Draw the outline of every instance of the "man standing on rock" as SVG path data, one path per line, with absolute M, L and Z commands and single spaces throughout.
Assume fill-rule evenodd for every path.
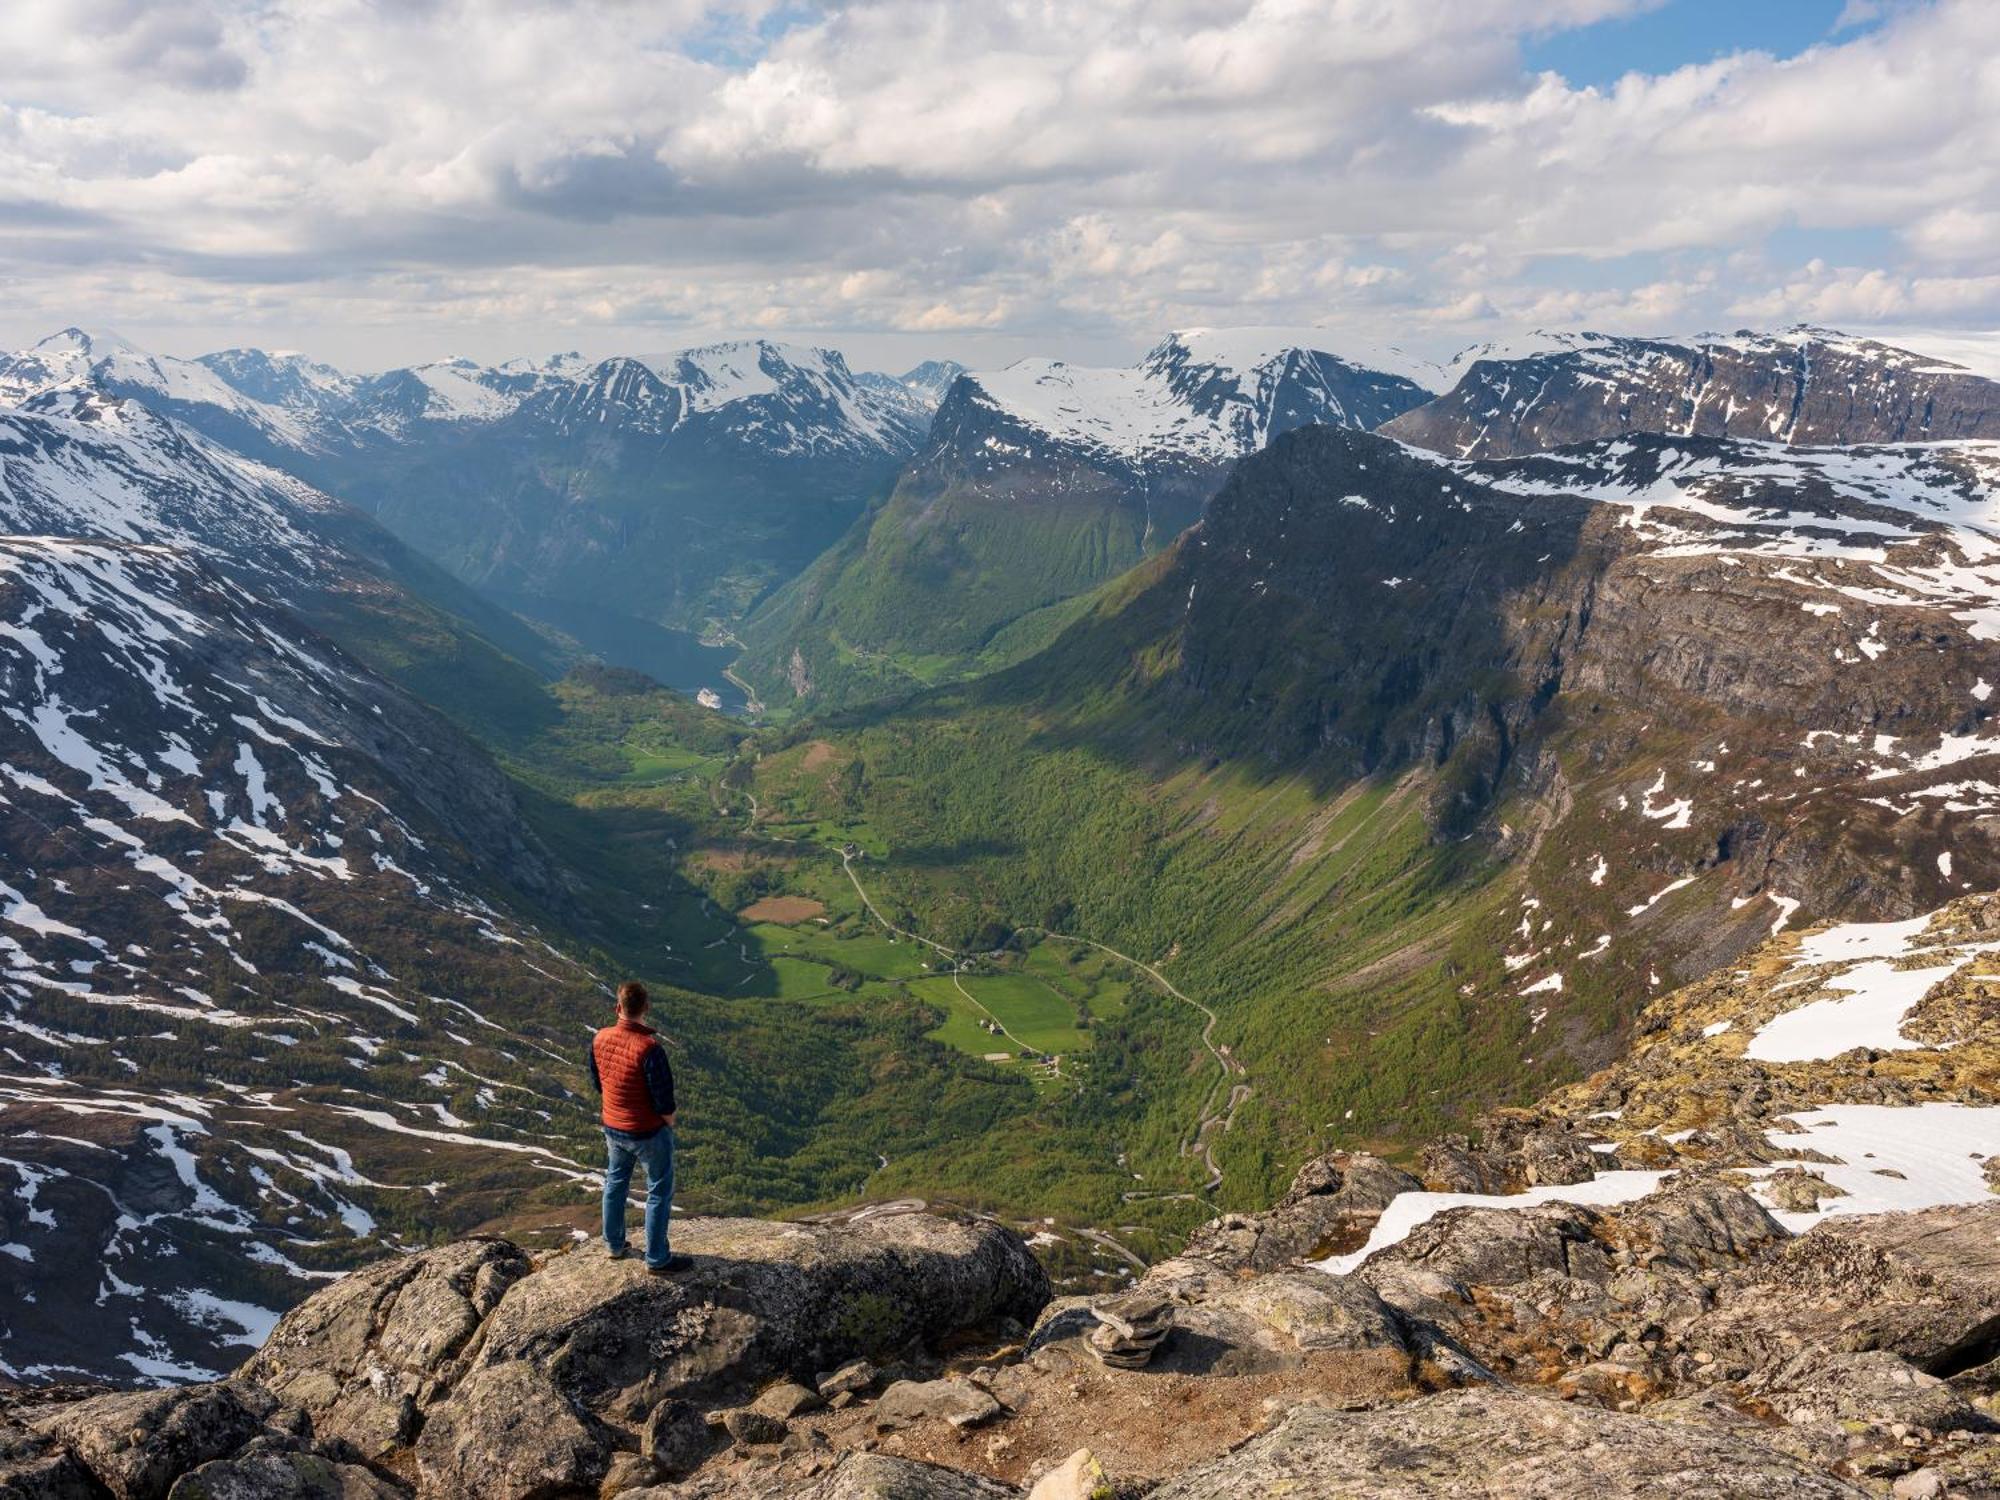
M 639 982 L 625 982 L 617 992 L 617 1021 L 594 1035 L 590 1053 L 590 1078 L 602 1101 L 602 1119 L 608 1155 L 602 1202 L 604 1239 L 613 1259 L 626 1257 L 626 1205 L 635 1161 L 644 1163 L 648 1181 L 645 1215 L 645 1264 L 651 1275 L 668 1275 L 690 1265 L 688 1257 L 670 1254 L 669 1232 L 674 1176 L 676 1103 L 671 1069 L 656 1033 L 642 1021 L 649 1003 L 648 991 Z

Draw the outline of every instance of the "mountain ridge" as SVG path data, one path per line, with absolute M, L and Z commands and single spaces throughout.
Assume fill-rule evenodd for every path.
M 1461 457 L 1506 457 L 1635 431 L 1762 438 L 1806 445 L 2000 437 L 2000 382 L 1951 361 L 1805 324 L 1773 334 L 1700 335 L 1686 340 L 1598 335 L 1541 335 L 1511 347 L 1474 346 L 1453 362 L 1462 372 L 1451 391 L 1383 426 L 1390 435 Z
M 1426 392 L 1402 375 L 1378 371 L 1329 353 L 1286 345 L 1280 332 L 1171 334 L 1132 367 L 1101 369 L 1028 359 L 996 372 L 967 372 L 952 383 L 893 492 L 813 567 L 778 592 L 745 626 L 746 671 L 767 702 L 797 707 L 840 704 L 964 672 L 1011 634 L 1040 638 L 1029 622 L 1040 611 L 1057 612 L 1161 546 L 1197 517 L 1235 458 L 1306 422 L 1371 425 L 1421 400 Z

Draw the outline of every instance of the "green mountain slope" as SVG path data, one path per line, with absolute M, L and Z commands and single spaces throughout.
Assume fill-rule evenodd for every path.
M 1098 940 L 1151 964 L 1207 1005 L 1251 1095 L 1210 1136 L 1225 1204 L 1269 1196 L 1307 1148 L 1406 1143 L 1606 1061 L 1647 995 L 1725 965 L 1781 925 L 1824 917 L 1900 917 L 2000 875 L 1992 840 L 1975 818 L 1946 810 L 1968 759 L 2000 751 L 1980 736 L 2000 651 L 1942 595 L 1857 603 L 1850 536 L 1883 537 L 1882 484 L 1832 459 L 1646 440 L 1503 465 L 1450 465 L 1365 436 L 1313 427 L 1242 463 L 1200 527 L 1108 589 L 1040 655 L 990 678 L 821 722 L 765 749 L 752 785 L 771 828 L 866 849 L 856 868 L 890 922 L 964 952 L 1043 927 Z M 1076 1152 L 1096 1175 L 1171 1176 L 1213 1066 L 1182 1012 L 1166 1005 L 1127 1013 L 1120 1063 L 1081 1074 L 1071 1116 L 1051 1110 L 1013 1133 Z M 1914 449 L 1876 459 L 1929 491 L 1888 555 L 1902 577 L 1953 576 L 1962 543 L 1931 517 L 1976 491 L 1971 461 Z M 1162 1091 L 1123 1059 L 1171 1056 L 1186 1087 Z M 923 1164 L 952 1181 L 961 1165 L 941 1155 Z
M 890 494 L 810 569 L 762 605 L 740 631 L 747 648 L 741 670 L 775 709 L 825 710 L 1007 665 L 1045 643 L 1075 600 L 1162 548 L 1197 518 L 1238 457 L 1303 424 L 1370 428 L 1426 399 L 1413 382 L 1305 347 L 1278 333 L 1194 331 L 1171 335 L 1131 369 L 1088 369 L 1039 360 L 959 379 L 946 392 L 923 443 Z

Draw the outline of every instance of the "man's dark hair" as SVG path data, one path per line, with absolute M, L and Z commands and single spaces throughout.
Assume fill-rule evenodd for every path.
M 648 991 L 644 985 L 636 981 L 628 981 L 620 985 L 617 994 L 617 1002 L 620 1009 L 627 1016 L 636 1018 L 644 1013 L 649 1003 Z

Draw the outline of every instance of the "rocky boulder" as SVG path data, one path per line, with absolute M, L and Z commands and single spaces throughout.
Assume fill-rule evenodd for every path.
M 536 1500 L 591 1490 L 607 1471 L 613 1442 L 608 1429 L 574 1406 L 541 1369 L 519 1362 L 476 1369 L 448 1397 L 428 1412 L 414 1452 L 423 1492 L 440 1500 Z
M 262 1349 L 243 1367 L 242 1376 L 308 1412 L 320 1440 L 340 1440 L 358 1457 L 372 1460 L 407 1444 L 415 1434 L 420 1411 L 457 1380 L 472 1338 L 508 1290 L 533 1270 L 529 1256 L 508 1241 L 475 1237 L 409 1257 L 393 1258 L 359 1270 L 303 1302 L 281 1320 Z
M 115 1500 L 164 1500 L 175 1480 L 190 1469 L 237 1452 L 259 1433 L 276 1403 L 262 1393 L 227 1381 L 156 1390 L 109 1393 L 62 1405 L 45 1414 L 29 1417 L 29 1424 L 62 1445 Z
M 1587 1182 L 1609 1164 L 1605 1155 L 1594 1151 L 1585 1141 L 1570 1133 L 1541 1131 L 1532 1133 L 1524 1139 L 1519 1150 L 1519 1170 L 1522 1181 L 1528 1186 L 1571 1185 Z
M 1363 1281 L 1303 1267 L 1247 1277 L 1222 1270 L 1209 1261 L 1183 1258 L 1157 1264 L 1128 1292 L 1064 1299 L 1050 1305 L 1028 1341 L 1031 1362 L 1041 1369 L 1058 1370 L 1088 1362 L 1111 1364 L 1094 1349 L 1093 1338 L 1116 1311 L 1136 1297 L 1159 1298 L 1171 1306 L 1170 1329 L 1141 1366 L 1150 1375 L 1246 1376 L 1297 1370 L 1315 1356 L 1336 1358 L 1384 1392 L 1408 1386 L 1415 1360 L 1433 1344 L 1433 1330 L 1413 1326 Z
M 1630 1204 L 1604 1209 L 1556 1201 L 1516 1209 L 1471 1207 L 1448 1210 L 1415 1227 L 1404 1240 L 1372 1255 L 1357 1273 L 1394 1305 L 1425 1316 L 1454 1317 L 1453 1305 L 1470 1305 L 1473 1288 L 1506 1288 L 1546 1275 L 1605 1286 L 1623 1269 L 1671 1267 L 1690 1271 L 1737 1262 L 1788 1237 L 1786 1231 L 1747 1192 L 1712 1180 L 1681 1178 Z
M 611 1261 L 594 1248 L 557 1257 L 510 1290 L 483 1325 L 474 1365 L 480 1369 L 524 1361 L 541 1368 L 568 1397 L 593 1410 L 629 1421 L 671 1397 L 742 1397 L 779 1376 L 806 1382 L 858 1356 L 881 1356 L 913 1343 L 931 1343 L 964 1329 L 1031 1322 L 1048 1298 L 1047 1276 L 1016 1233 L 993 1221 L 907 1211 L 807 1224 L 697 1217 L 676 1224 L 675 1249 L 692 1257 L 692 1269 L 671 1278 L 652 1277 L 638 1261 Z
M 207 1463 L 180 1477 L 169 1492 L 167 1500 L 404 1500 L 404 1492 L 362 1466 L 337 1463 L 316 1454 L 279 1450 L 247 1453 Z
M 845 1454 L 825 1475 L 803 1483 L 779 1470 L 704 1474 L 683 1484 L 662 1485 L 625 1492 L 618 1500 L 1018 1500 L 1020 1490 L 990 1478 L 932 1464 L 867 1452 Z
M 58 1438 L 8 1419 L 0 1419 L 0 1496 L 8 1500 L 98 1500 L 103 1491 L 84 1466 Z
M 1337 1152 L 1315 1159 L 1300 1170 L 1286 1195 L 1269 1212 L 1220 1216 L 1193 1233 L 1183 1254 L 1233 1269 L 1269 1270 L 1350 1250 L 1363 1244 L 1384 1209 L 1401 1192 L 1419 1190 L 1422 1185 L 1409 1174 L 1376 1157 L 1362 1153 Z
M 1935 1375 L 1949 1377 L 2000 1357 L 2000 1201 L 1904 1213 L 1830 1218 L 1721 1290 L 1716 1311 L 1691 1335 L 1722 1357 L 1760 1368 L 1787 1359 L 1804 1346 L 1841 1351 L 1886 1350 Z
M 1002 1408 L 989 1392 L 963 1379 L 944 1379 L 928 1381 L 901 1380 L 887 1387 L 874 1408 L 873 1420 L 877 1431 L 887 1431 L 916 1424 L 927 1419 L 939 1419 L 960 1430 L 981 1424 L 1001 1414 Z
M 1497 1389 L 1442 1394 L 1381 1410 L 1352 1413 L 1301 1406 L 1271 1432 L 1228 1455 L 1171 1480 L 1152 1492 L 1152 1500 L 1232 1500 L 1251 1495 L 1285 1495 L 1291 1500 L 1425 1500 L 1444 1494 L 1471 1500 L 1654 1500 L 1666 1494 L 1681 1500 L 1736 1500 L 1750 1495 L 1798 1500 L 1838 1500 L 1868 1493 L 1735 1433 L 1655 1421 Z

